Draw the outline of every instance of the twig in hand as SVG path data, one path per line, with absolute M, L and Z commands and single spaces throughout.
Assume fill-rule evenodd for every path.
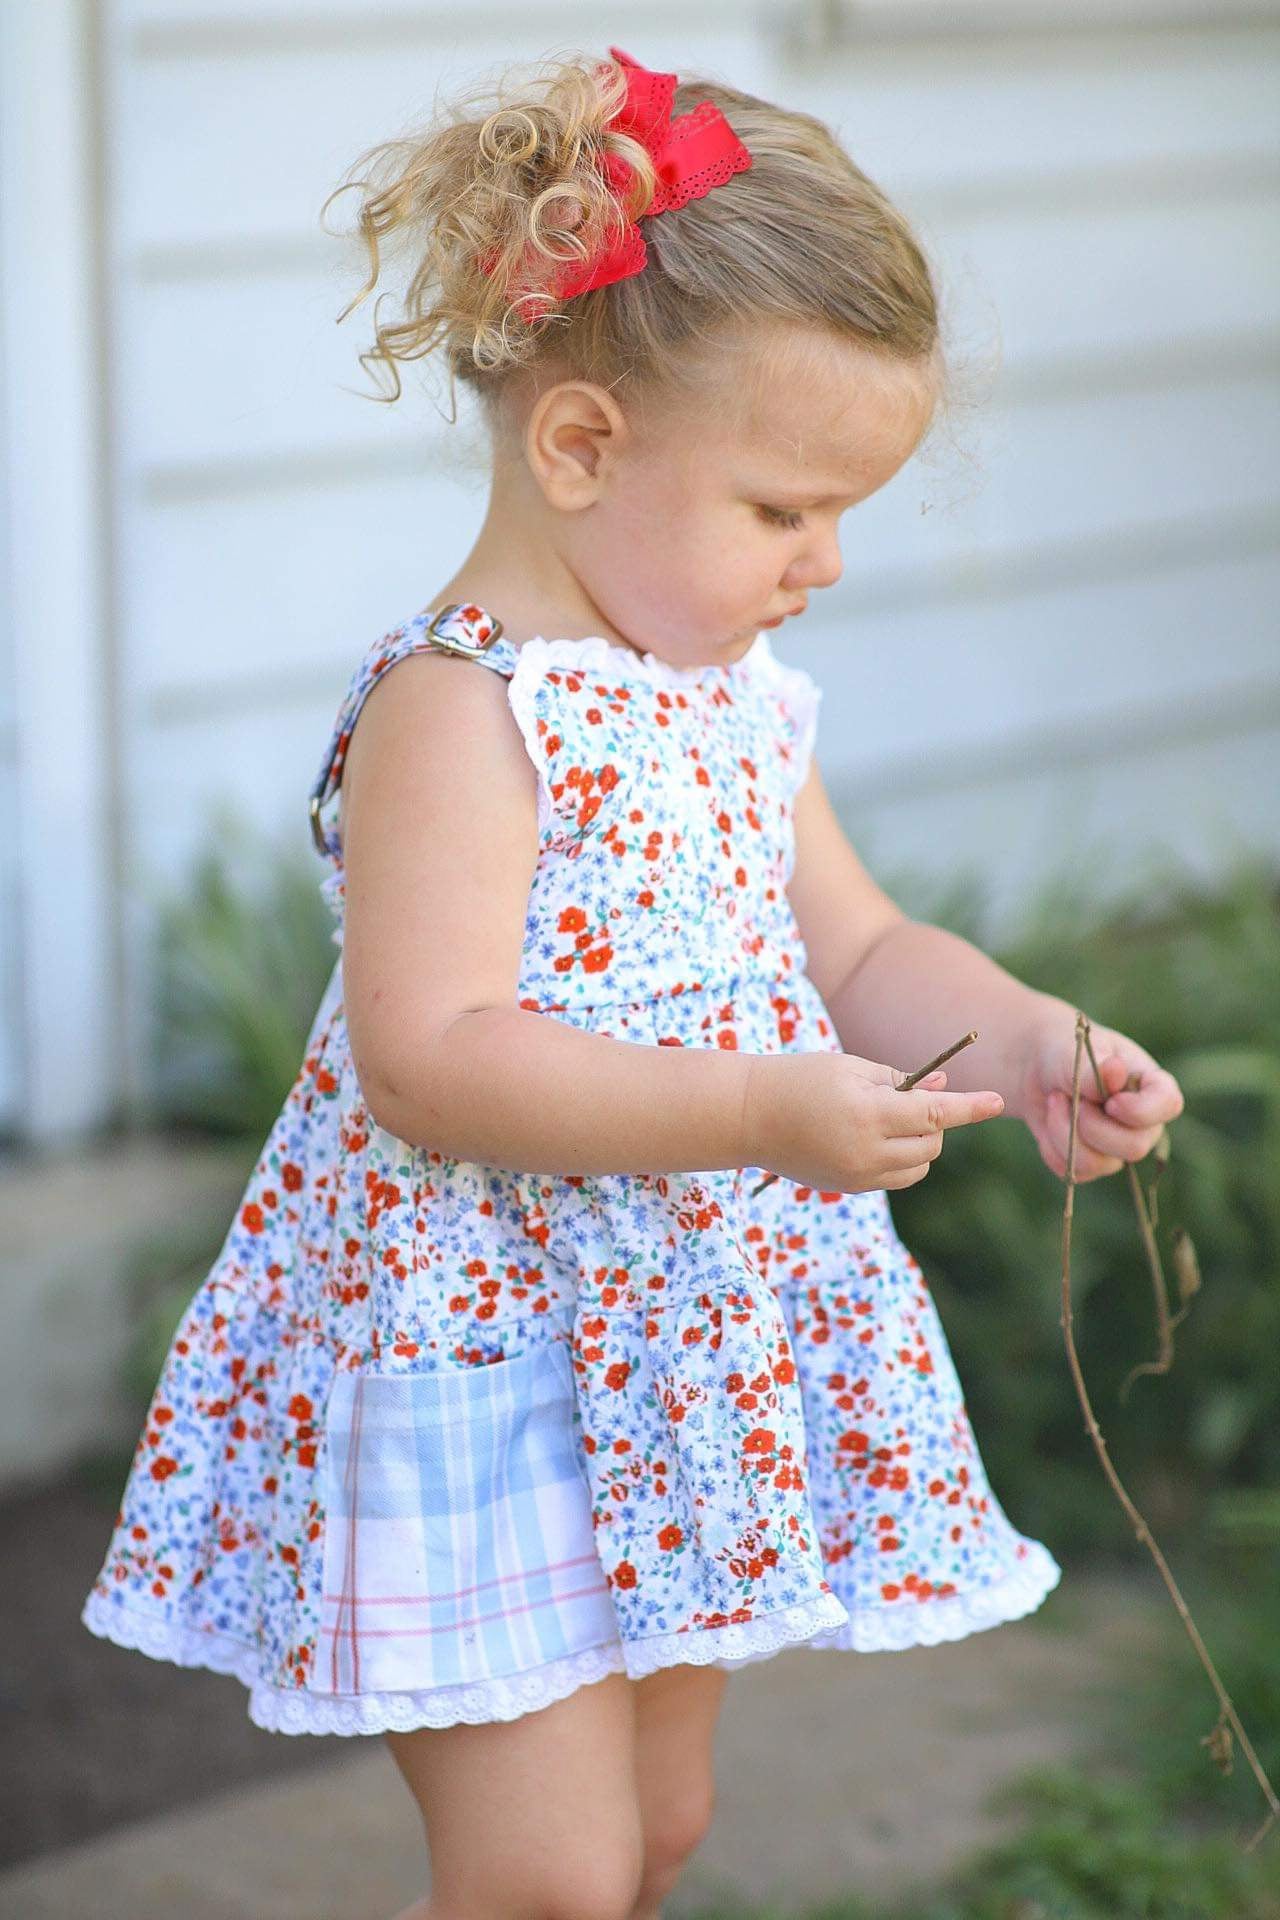
M 1156 1188 L 1170 1156 L 1168 1129 L 1163 1128 L 1152 1150 L 1157 1167 L 1146 1197 L 1143 1193 L 1136 1164 L 1130 1162 L 1125 1169 L 1152 1280 L 1159 1347 L 1157 1360 L 1134 1365 L 1122 1383 L 1117 1397 L 1126 1403 L 1132 1379 L 1147 1373 L 1168 1373 L 1174 1358 L 1172 1331 L 1188 1311 L 1191 1296 L 1199 1287 L 1199 1277 L 1189 1236 L 1181 1229 L 1175 1230 L 1175 1269 L 1179 1274 L 1181 1306 L 1177 1315 L 1170 1316 L 1167 1286 L 1154 1233 L 1157 1220 Z M 1092 1044 L 1091 1032 L 1087 1025 L 1084 1040 L 1101 1098 L 1105 1103 L 1106 1091 Z M 1130 1072 L 1124 1090 L 1136 1090 L 1141 1084 L 1141 1073 Z
M 1134 1526 L 1138 1538 L 1146 1543 L 1164 1580 L 1179 1615 L 1217 1695 L 1221 1711 L 1213 1730 L 1202 1741 L 1223 1773 L 1231 1771 L 1231 1730 L 1235 1733 L 1264 1794 L 1269 1811 L 1261 1827 L 1245 1845 L 1244 1852 L 1252 1852 L 1280 1814 L 1280 1802 L 1246 1734 L 1171 1573 L 1147 1525 L 1115 1473 L 1088 1396 L 1072 1336 L 1072 1311 L 1070 1281 L 1070 1245 L 1075 1185 L 1075 1151 L 1083 1048 L 1087 1045 L 1102 1100 L 1108 1097 L 1092 1051 L 1090 1022 L 1078 1009 L 1068 1140 L 1062 1250 L 1062 1322 L 1070 1367 L 1089 1433 L 1112 1488 Z M 1150 1223 L 1138 1190 L 1139 1219 L 1150 1251 Z M 1184 1301 L 1195 1290 L 1183 1283 Z M 1159 1279 L 1157 1298 L 1163 1298 L 1163 1275 Z M 1152 1270 L 1159 1275 L 1158 1256 Z
M 971 1030 L 923 1066 L 917 1069 L 897 1084 L 896 1090 L 910 1090 L 920 1081 L 942 1065 L 955 1054 L 978 1038 L 978 1030 Z
M 909 1074 L 901 1081 L 896 1084 L 895 1090 L 903 1091 L 912 1089 L 917 1083 L 939 1067 L 963 1048 L 973 1043 L 978 1037 L 978 1030 L 971 1030 L 924 1065 Z M 775 1172 L 771 1172 L 751 1190 L 750 1198 L 754 1198 L 780 1176 Z

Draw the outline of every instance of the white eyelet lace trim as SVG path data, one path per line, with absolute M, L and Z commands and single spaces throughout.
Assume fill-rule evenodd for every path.
M 803 1642 L 815 1650 L 900 1650 L 952 1640 L 1027 1615 L 1059 1583 L 1061 1568 L 1042 1544 L 1029 1540 L 1027 1560 L 988 1588 L 909 1606 L 898 1603 L 851 1617 L 834 1594 L 823 1593 L 771 1615 L 715 1630 L 659 1635 L 625 1648 L 618 1640 L 580 1651 L 523 1674 L 414 1692 L 338 1696 L 274 1687 L 261 1679 L 258 1649 L 226 1633 L 190 1627 L 118 1605 L 95 1589 L 88 1595 L 79 1618 L 94 1635 L 155 1658 L 232 1675 L 249 1689 L 248 1718 L 265 1730 L 287 1734 L 377 1735 L 385 1732 L 510 1720 L 550 1704 L 616 1671 L 635 1679 L 676 1664 L 711 1665 L 728 1671 Z
M 684 668 L 677 667 L 651 652 L 644 653 L 597 636 L 576 639 L 533 637 L 516 649 L 517 664 L 527 655 L 536 663 L 532 670 L 539 675 L 554 666 L 584 672 L 594 670 L 610 671 L 619 661 L 634 674 L 661 686 L 690 686 L 714 674 L 740 673 L 757 665 L 768 651 L 768 632 L 761 628 L 748 651 L 737 660 Z
M 598 636 L 575 639 L 533 637 L 519 647 L 500 641 L 516 661 L 508 683 L 508 701 L 537 774 L 537 829 L 540 837 L 554 818 L 554 804 L 547 778 L 545 751 L 534 708 L 534 690 L 547 673 L 555 668 L 584 674 L 625 672 L 660 688 L 692 687 L 717 676 L 757 675 L 781 694 L 795 724 L 794 788 L 797 793 L 807 777 L 813 753 L 823 690 L 804 669 L 784 664 L 774 654 L 767 628 L 759 630 L 749 650 L 737 661 L 681 669 L 651 653 L 641 653 Z
M 986 1587 L 911 1604 L 899 1601 L 856 1613 L 833 1632 L 817 1635 L 807 1642 L 814 1651 L 895 1651 L 959 1640 L 971 1634 L 1024 1617 L 1037 1608 L 1061 1580 L 1062 1569 L 1043 1544 L 1026 1539 L 1027 1557 L 998 1581 Z
M 748 1622 L 732 1623 L 714 1630 L 658 1635 L 633 1644 L 627 1649 L 627 1668 L 630 1679 L 639 1679 L 659 1669 L 676 1664 L 711 1665 L 728 1668 L 766 1657 L 822 1631 L 836 1630 L 850 1619 L 845 1609 L 834 1593 L 819 1593 L 807 1600 Z

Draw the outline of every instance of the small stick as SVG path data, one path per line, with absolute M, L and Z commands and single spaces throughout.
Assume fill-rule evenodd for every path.
M 967 1034 L 953 1043 L 938 1055 L 896 1084 L 896 1090 L 902 1091 L 910 1089 L 962 1049 L 978 1039 L 978 1030 L 970 1030 Z M 780 1176 L 776 1173 L 770 1173 L 751 1190 L 750 1198 L 754 1198 Z
M 926 1064 L 913 1072 L 897 1085 L 896 1090 L 909 1090 L 963 1048 L 972 1043 L 978 1038 L 978 1030 L 970 1030 L 967 1034 L 955 1042 Z

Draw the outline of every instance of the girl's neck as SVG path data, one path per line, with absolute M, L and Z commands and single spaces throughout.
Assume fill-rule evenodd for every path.
M 471 549 L 453 575 L 426 604 L 434 608 L 452 602 L 477 604 L 502 621 L 504 638 L 517 647 L 534 637 L 580 639 L 598 636 L 624 648 L 640 651 L 596 606 L 558 550 L 543 506 L 532 498 L 533 488 L 527 477 L 495 475 L 486 517 Z

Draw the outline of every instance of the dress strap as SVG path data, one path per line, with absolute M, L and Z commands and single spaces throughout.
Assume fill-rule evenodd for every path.
M 336 826 L 326 827 L 321 815 L 340 785 L 347 749 L 361 706 L 374 685 L 391 666 L 411 653 L 437 651 L 478 662 L 511 677 L 519 651 L 502 638 L 502 622 L 475 603 L 451 603 L 438 609 L 423 609 L 402 626 L 393 630 L 365 655 L 356 670 L 338 712 L 323 759 L 308 796 L 312 837 L 318 852 L 336 862 L 342 858 Z

